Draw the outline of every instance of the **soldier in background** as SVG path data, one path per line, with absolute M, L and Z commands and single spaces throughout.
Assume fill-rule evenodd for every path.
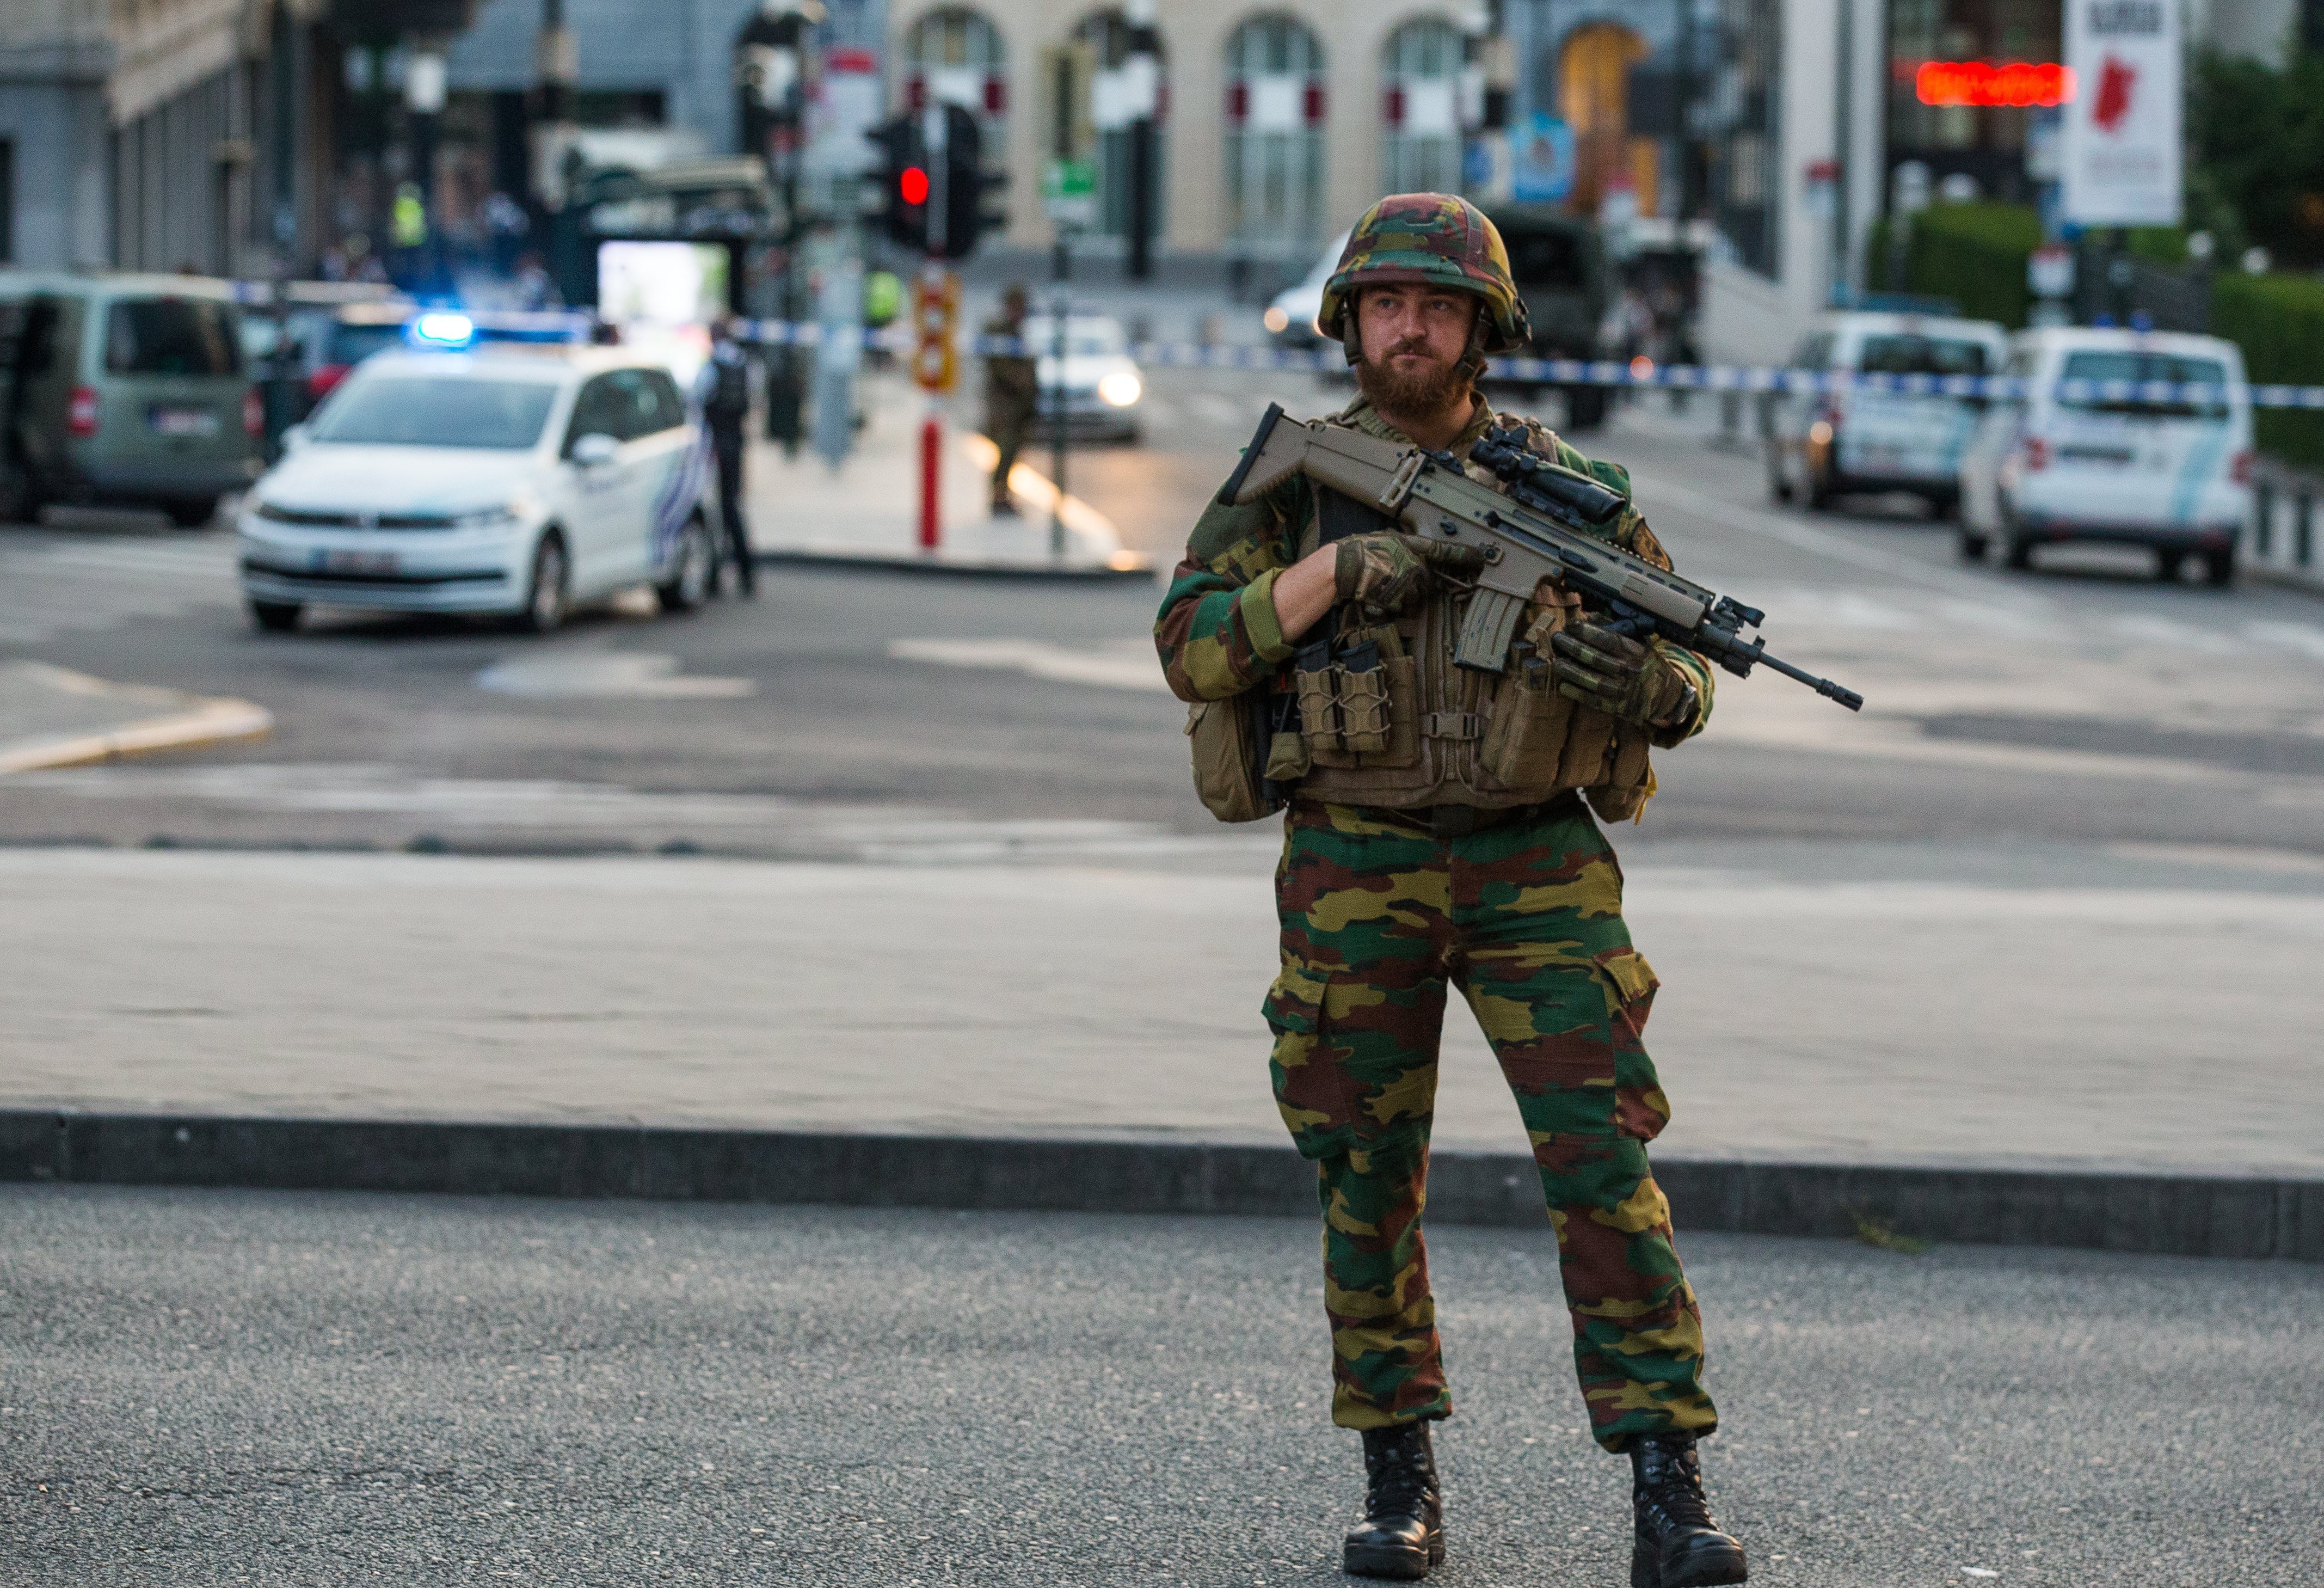
M 740 594 L 746 597 L 755 596 L 755 574 L 747 527 L 742 514 L 744 431 L 750 403 L 746 355 L 736 338 L 736 322 L 729 319 L 717 327 L 712 351 L 697 378 L 696 392 L 715 455 L 728 562 L 735 568 Z
M 1361 1433 L 1368 1484 L 1363 1519 L 1345 1540 L 1343 1569 L 1363 1575 L 1421 1578 L 1445 1557 L 1443 1509 L 1429 1428 L 1452 1412 L 1421 1230 L 1442 1020 L 1450 987 L 1469 1002 L 1517 1101 L 1555 1235 L 1582 1399 L 1596 1442 L 1633 1463 L 1633 1588 L 1687 1588 L 1746 1580 L 1745 1551 L 1711 1520 L 1693 1446 L 1719 1420 L 1702 1383 L 1702 1325 L 1645 1149 L 1670 1113 L 1641 1034 L 1657 981 L 1622 921 L 1620 870 L 1591 811 L 1610 821 L 1638 815 L 1655 787 L 1648 752 L 1671 750 L 1702 730 L 1712 706 L 1710 666 L 1690 650 L 1622 635 L 1548 579 L 1527 605 L 1522 665 L 1497 676 L 1452 662 L 1479 552 L 1406 535 L 1372 508 L 1296 475 L 1245 505 L 1214 502 L 1203 512 L 1154 626 L 1169 687 L 1191 703 L 1269 690 L 1266 779 L 1291 791 L 1277 882 L 1281 969 L 1267 999 L 1275 1094 L 1297 1149 L 1317 1166 L 1335 1423 Z M 1318 327 L 1345 346 L 1360 395 L 1332 421 L 1383 439 L 1462 455 L 1489 432 L 1629 496 L 1626 471 L 1586 459 L 1535 420 L 1494 413 L 1474 387 L 1488 355 L 1526 347 L 1527 321 L 1499 235 L 1483 214 L 1455 196 L 1409 193 L 1384 199 L 1359 220 L 1324 292 Z M 1625 507 L 1605 533 L 1632 555 L 1665 568 L 1671 561 L 1636 510 Z
M 1020 346 L 1029 305 L 1025 286 L 1012 282 L 1003 294 L 1001 314 L 984 324 L 986 337 L 1020 339 L 1019 352 L 1013 354 L 988 353 L 985 356 L 986 433 L 999 449 L 991 484 L 991 512 L 996 517 L 1014 517 L 1017 512 L 1008 484 L 1010 473 L 1038 414 L 1039 393 L 1037 355 Z

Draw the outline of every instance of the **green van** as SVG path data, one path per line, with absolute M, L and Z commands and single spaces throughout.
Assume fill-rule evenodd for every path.
M 209 522 L 222 494 L 244 488 L 261 474 L 263 412 L 244 361 L 239 311 L 223 282 L 161 274 L 0 272 L 0 441 L 5 441 L 5 487 L 0 487 L 0 520 L 29 521 L 45 503 L 159 506 L 182 525 Z

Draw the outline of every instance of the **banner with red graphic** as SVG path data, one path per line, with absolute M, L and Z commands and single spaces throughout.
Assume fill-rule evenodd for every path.
M 2181 221 L 2182 51 L 2179 0 L 2066 0 L 2064 62 L 2071 94 L 2063 108 L 2061 212 L 2065 222 L 2085 226 L 2167 226 Z

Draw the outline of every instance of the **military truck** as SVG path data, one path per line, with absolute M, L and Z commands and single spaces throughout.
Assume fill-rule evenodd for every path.
M 1512 271 L 1529 319 L 1533 340 L 1524 357 L 1591 360 L 1600 356 L 1599 332 L 1615 288 L 1615 279 L 1593 223 L 1551 206 L 1506 205 L 1488 210 L 1508 251 Z M 1587 430 L 1603 423 L 1610 392 L 1603 386 L 1569 385 L 1563 387 L 1567 430 Z M 1534 398 L 1544 387 L 1540 382 L 1494 383 Z

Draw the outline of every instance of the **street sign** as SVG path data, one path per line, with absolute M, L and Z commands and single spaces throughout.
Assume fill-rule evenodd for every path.
M 2182 217 L 2181 153 L 2181 46 L 2178 0 L 2067 0 L 2065 24 L 2069 98 L 2062 110 L 2061 212 L 2065 223 L 2087 226 L 2177 225 Z
M 1043 177 L 1042 198 L 1044 210 L 1052 221 L 1064 226 L 1089 226 L 1098 219 L 1095 161 L 1051 159 L 1046 162 Z
M 1519 201 L 1561 201 L 1572 192 L 1575 171 L 1575 143 L 1571 125 L 1545 112 L 1536 111 L 1514 132 L 1512 197 Z

